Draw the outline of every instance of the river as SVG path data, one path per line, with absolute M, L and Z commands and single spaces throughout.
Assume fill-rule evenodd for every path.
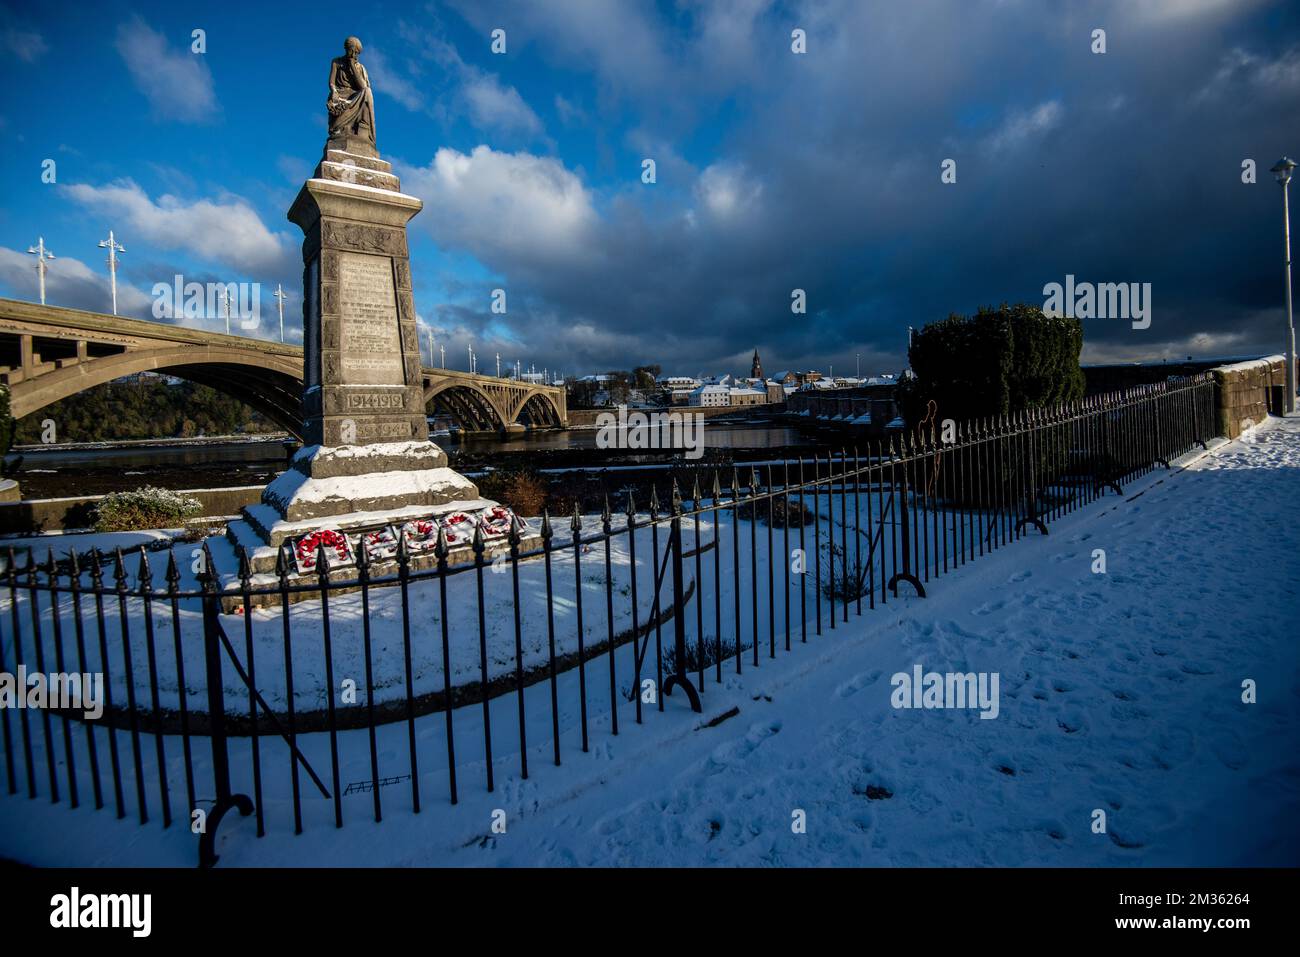
M 6 476 L 17 479 L 26 499 L 86 496 L 150 485 L 173 489 L 216 488 L 266 484 L 285 468 L 291 447 L 286 436 L 254 437 L 17 447 L 5 458 Z M 635 453 L 597 448 L 597 430 L 576 429 L 521 434 L 507 437 L 470 437 L 463 441 L 457 435 L 435 434 L 434 441 L 448 453 L 452 466 L 463 471 L 492 467 L 515 466 L 592 469 L 606 465 L 680 461 L 681 451 L 654 450 Z M 709 421 L 703 431 L 704 455 L 744 462 L 789 455 L 803 455 L 839 447 L 843 433 L 803 430 L 760 419 L 727 422 Z

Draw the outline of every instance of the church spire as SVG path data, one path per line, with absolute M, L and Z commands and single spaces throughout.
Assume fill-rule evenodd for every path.
M 753 356 L 751 370 L 751 378 L 758 379 L 764 379 L 763 375 L 761 361 L 757 348 L 755 348 Z

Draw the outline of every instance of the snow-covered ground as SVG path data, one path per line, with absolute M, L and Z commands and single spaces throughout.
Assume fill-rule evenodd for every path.
M 721 600 L 724 649 L 734 649 L 737 622 L 744 647 L 769 642 L 767 526 L 740 519 L 738 530 L 726 509 L 700 519 L 699 542 L 708 547 L 718 535 L 722 547 L 706 552 L 701 565 L 706 648 L 715 646 L 715 603 Z M 336 594 L 329 599 L 332 668 L 339 681 L 349 677 L 364 689 L 365 660 L 364 623 L 369 624 L 375 702 L 404 701 L 406 686 L 402 595 L 388 574 L 388 585 L 370 590 L 367 615 L 359 592 Z M 547 664 L 552 640 L 558 657 L 578 652 L 578 599 L 570 523 L 563 517 L 555 523 L 549 619 L 545 562 L 537 555 L 519 562 L 520 625 L 519 656 L 525 671 Z M 441 636 L 443 611 L 440 582 L 428 571 L 410 583 L 408 600 L 413 694 L 419 696 L 444 689 Z M 287 688 L 282 607 L 258 608 L 249 616 L 225 614 L 224 627 L 245 656 L 245 627 L 251 629 L 258 688 L 270 708 L 285 711 Z M 299 713 L 327 707 L 323 614 L 319 599 L 290 604 L 294 701 Z M 481 682 L 476 573 L 463 567 L 447 576 L 447 620 L 452 687 Z M 512 568 L 505 560 L 491 562 L 483 576 L 488 680 L 516 673 Z M 611 628 L 607 613 L 603 541 L 589 541 L 581 557 L 582 634 L 585 649 L 607 644 Z M 92 546 L 111 558 L 115 546 L 124 548 L 129 585 L 136 585 L 143 532 L 19 539 L 16 549 L 31 548 L 40 562 L 64 556 L 73 546 L 84 558 Z M 633 630 L 632 559 L 625 515 L 613 515 L 609 579 L 613 596 L 612 632 L 617 638 Z M 203 656 L 201 601 L 191 598 L 178 600 L 183 670 L 190 680 L 187 708 L 204 711 Z M 665 520 L 653 529 L 646 513 L 639 514 L 636 534 L 637 626 L 649 622 L 654 605 L 652 555 L 663 555 L 669 531 Z M 170 604 L 165 599 L 151 604 L 161 704 L 174 711 L 178 706 L 178 672 Z M 126 701 L 127 674 L 119 609 L 110 606 L 104 622 L 109 668 L 101 669 L 99 644 L 89 641 L 83 671 L 106 671 L 115 702 Z M 815 502 L 821 516 L 821 574 L 829 576 L 828 536 L 840 547 L 846 510 L 853 529 L 853 497 L 830 499 L 823 489 Z M 810 550 L 804 596 L 795 583 L 790 596 L 792 630 L 798 632 L 801 613 L 813 630 L 817 619 L 815 563 L 810 554 L 817 531 L 811 525 L 803 531 Z M 135 663 L 149 660 L 143 603 L 132 596 L 125 606 L 131 655 Z M 198 544 L 178 539 L 170 548 L 178 568 L 180 592 L 197 592 Z M 784 531 L 773 532 L 775 598 L 772 611 L 779 637 L 785 634 Z M 51 601 L 46 593 L 40 603 L 41 641 L 46 661 L 58 659 Z M 226 577 L 239 566 L 235 551 L 225 536 L 208 539 L 215 565 Z M 63 634 L 74 632 L 74 602 L 64 576 L 57 606 Z M 228 707 L 238 712 L 247 693 L 233 667 L 223 671 Z M 869 518 L 876 497 L 864 487 L 858 509 L 863 527 L 856 548 L 868 549 Z M 28 598 L 20 594 L 26 660 L 35 658 Z M 154 588 L 165 591 L 166 552 L 149 554 Z M 83 633 L 97 634 L 97 608 L 84 595 L 80 601 Z M 892 571 L 892 517 L 876 556 Z M 134 692 L 141 702 L 150 694 L 147 671 L 134 666 Z M 587 540 L 601 534 L 600 516 L 584 515 L 580 534 Z M 8 640 L 9 596 L 0 588 L 0 632 Z M 684 549 L 694 549 L 697 525 L 692 517 L 684 522 Z M 737 547 L 740 556 L 741 614 L 734 615 Z M 688 607 L 691 645 L 698 645 L 696 611 Z M 671 602 L 671 584 L 662 584 L 661 602 Z M 752 594 L 755 575 L 760 585 L 756 612 Z M 684 572 L 693 579 L 694 563 L 688 555 Z M 824 627 L 829 628 L 829 607 L 823 599 Z M 103 573 L 111 588 L 114 569 L 109 565 Z M 798 545 L 799 530 L 791 529 L 791 546 Z M 90 575 L 82 572 L 81 587 L 90 587 Z M 630 670 L 623 680 L 629 688 L 635 676 Z M 715 593 L 713 564 L 719 564 Z M 538 550 L 535 538 L 525 551 Z
M 1300 864 L 1300 651 L 1294 639 L 1300 604 L 1296 491 L 1300 490 L 1300 419 L 1277 420 L 1173 473 L 1158 472 L 1054 524 L 1048 537 L 1030 537 L 930 583 L 929 598 L 892 601 L 759 666 L 705 685 L 703 717 L 691 714 L 678 694 L 638 727 L 624 704 L 617 738 L 610 735 L 607 709 L 592 708 L 589 755 L 580 753 L 575 671 L 559 680 L 563 768 L 552 766 L 550 738 L 529 740 L 530 778 L 520 780 L 513 694 L 492 702 L 496 793 L 486 793 L 475 707 L 457 711 L 460 805 L 447 802 L 442 714 L 417 720 L 423 811 L 412 815 L 408 782 L 382 788 L 384 823 L 373 824 L 370 794 L 344 796 L 346 827 L 335 831 L 330 802 L 304 789 L 305 835 L 292 836 L 287 773 L 267 776 L 264 799 L 269 835 L 258 840 L 251 819 L 229 818 L 217 838 L 223 865 L 700 865 L 1090 865 Z M 188 831 L 35 800 L 0 794 L 0 855 L 40 864 L 193 864 L 196 840 Z M 891 675 L 924 671 L 997 673 L 1000 692 L 997 717 L 986 721 L 974 709 L 896 709 Z M 366 731 L 340 734 L 344 784 L 370 776 Z M 405 773 L 406 727 L 399 722 L 378 732 L 382 774 Z M 527 689 L 530 729 L 549 720 L 549 689 L 545 682 Z M 248 790 L 248 740 L 230 745 L 237 789 Z M 299 739 L 318 771 L 329 772 L 323 734 Z M 264 767 L 285 769 L 284 746 L 268 741 L 262 747 Z M 608 679 L 600 661 L 588 666 L 588 685 Z M 1242 702 L 1245 681 L 1256 683 L 1257 703 Z M 1105 833 L 1094 832 L 1098 810 L 1105 813 Z M 196 763 L 204 766 L 204 743 L 196 738 Z

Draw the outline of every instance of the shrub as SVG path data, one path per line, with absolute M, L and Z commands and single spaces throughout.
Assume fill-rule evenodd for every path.
M 540 514 L 547 500 L 547 485 L 535 472 L 521 469 L 496 470 L 476 480 L 481 495 L 504 504 L 522 517 L 532 517 Z
M 151 487 L 146 487 L 135 490 L 113 493 L 101 500 L 95 511 L 95 529 L 101 532 L 136 530 L 184 526 L 186 521 L 199 515 L 202 507 L 199 500 L 184 496 L 174 491 Z
M 771 498 L 771 523 L 774 528 L 798 528 L 813 524 L 812 511 L 792 496 L 787 514 L 784 494 Z M 760 499 L 756 502 L 746 502 L 739 505 L 736 510 L 739 518 L 749 520 L 753 518 L 756 510 L 758 520 L 765 525 L 768 520 L 768 501 Z
M 935 401 L 938 419 L 965 420 L 1050 405 L 1081 398 L 1084 391 L 1084 377 L 1078 361 L 1082 345 L 1082 324 L 1076 319 L 1046 316 L 1039 307 L 1027 304 L 1003 305 L 995 309 L 983 307 L 972 317 L 952 315 L 945 320 L 927 325 L 914 335 L 908 354 L 913 375 L 899 383 L 899 398 L 906 419 L 913 427 L 925 416 L 928 402 Z
M 697 637 L 689 637 L 686 643 L 685 673 L 698 672 L 702 667 L 705 671 L 714 667 L 719 660 L 726 661 L 735 657 L 736 651 L 736 639 L 734 635 L 729 637 L 724 635 L 721 642 L 721 659 L 718 658 L 717 638 L 712 635 L 706 635 L 702 651 Z M 665 674 L 671 674 L 677 671 L 675 649 L 673 642 L 667 641 L 663 649 L 663 670 Z M 753 647 L 752 640 L 742 638 L 740 642 L 741 655 Z M 647 654 L 647 664 L 653 668 L 652 648 Z
M 822 582 L 822 594 L 833 604 L 858 600 L 868 594 L 871 584 L 869 577 L 873 567 L 867 562 L 858 560 L 857 555 L 851 563 L 847 560 L 844 549 L 839 545 L 831 542 L 826 566 L 828 578 Z M 833 575 L 829 568 L 833 562 Z

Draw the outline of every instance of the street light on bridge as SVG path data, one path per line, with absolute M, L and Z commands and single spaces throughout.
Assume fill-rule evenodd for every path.
M 1284 221 L 1284 272 L 1286 296 L 1287 339 L 1284 412 L 1293 413 L 1296 407 L 1296 386 L 1295 379 L 1296 353 L 1292 303 L 1290 245 L 1289 236 L 1289 218 L 1288 185 L 1297 163 L 1285 156 L 1271 169 L 1282 189 Z
M 107 240 L 99 241 L 98 246 L 109 250 L 109 255 L 107 261 L 110 273 L 112 305 L 112 315 L 117 316 L 116 278 L 117 260 L 116 253 L 125 253 L 126 249 L 115 241 L 114 232 L 110 230 Z
M 230 309 L 231 297 L 229 288 L 229 284 L 226 284 L 221 295 L 221 300 L 224 306 L 225 320 L 225 334 L 230 336 Z
M 284 323 L 283 310 L 284 302 L 288 295 L 283 292 L 281 284 L 277 282 L 277 289 L 273 295 L 277 300 L 279 318 L 280 336 L 281 343 L 285 342 L 284 333 Z
M 38 244 L 26 250 L 30 254 L 37 255 L 38 261 L 36 268 L 39 279 L 39 298 L 42 305 L 46 305 L 46 287 L 45 280 L 48 261 L 54 260 L 55 256 L 44 246 L 43 237 L 38 237 Z

